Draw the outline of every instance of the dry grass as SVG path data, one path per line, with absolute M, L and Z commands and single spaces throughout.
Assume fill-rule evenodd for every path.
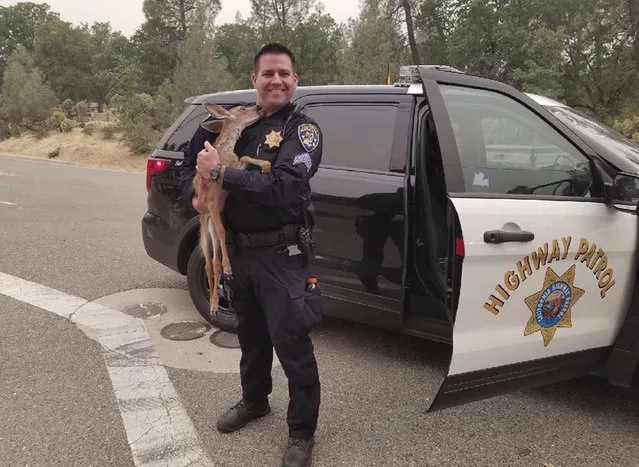
M 75 128 L 69 133 L 50 132 L 48 136 L 38 139 L 33 135 L 24 133 L 21 137 L 0 141 L 0 153 L 44 159 L 57 161 L 74 165 L 93 167 L 98 167 L 142 172 L 146 170 L 146 157 L 142 155 L 135 155 L 122 143 L 118 139 L 118 134 L 109 140 L 103 139 L 99 128 L 103 122 L 94 122 L 96 129 L 92 135 L 84 135 L 81 128 Z M 59 155 L 53 159 L 49 159 L 48 155 L 59 147 Z

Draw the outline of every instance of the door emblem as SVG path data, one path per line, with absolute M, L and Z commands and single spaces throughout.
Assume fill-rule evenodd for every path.
M 556 239 L 546 243 L 514 263 L 512 268 L 504 273 L 503 282 L 497 284 L 484 303 L 483 309 L 498 316 L 502 309 L 516 292 L 524 288 L 529 284 L 528 279 L 534 275 L 536 271 L 541 270 L 553 263 L 565 262 L 580 263 L 579 270 L 587 269 L 594 276 L 601 299 L 605 299 L 616 284 L 614 270 L 609 263 L 607 251 L 585 238 L 581 238 L 576 252 L 570 249 L 572 242 L 572 236 Z
M 280 147 L 280 144 L 283 139 L 282 134 L 281 136 L 281 131 L 277 131 L 277 132 L 273 130 L 267 136 L 266 134 L 265 144 L 268 144 L 270 149 L 271 149 L 275 147 Z
M 523 334 L 527 336 L 536 332 L 540 332 L 543 338 L 544 346 L 548 346 L 553 338 L 557 328 L 572 328 L 571 314 L 573 305 L 584 295 L 585 290 L 574 285 L 576 266 L 573 264 L 560 278 L 551 267 L 547 268 L 542 289 L 524 299 L 532 315 L 529 319 Z

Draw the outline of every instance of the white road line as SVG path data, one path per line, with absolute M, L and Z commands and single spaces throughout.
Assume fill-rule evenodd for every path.
M 15 206 L 18 204 L 9 202 L 4 201 L 0 201 L 0 204 L 11 206 Z
M 201 447 L 194 427 L 173 386 L 152 344 L 142 320 L 125 315 L 117 311 L 33 282 L 0 272 L 0 294 L 7 296 L 71 320 L 89 337 L 102 345 L 103 353 L 128 439 L 135 466 L 180 466 L 185 465 L 212 466 L 213 464 Z

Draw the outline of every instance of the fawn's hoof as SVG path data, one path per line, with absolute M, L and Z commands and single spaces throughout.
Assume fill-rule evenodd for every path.
M 271 164 L 268 162 L 267 162 L 261 166 L 261 172 L 264 173 L 269 173 L 271 170 Z
M 233 274 L 231 273 L 222 273 L 222 277 L 223 281 L 228 282 L 232 281 L 233 277 Z

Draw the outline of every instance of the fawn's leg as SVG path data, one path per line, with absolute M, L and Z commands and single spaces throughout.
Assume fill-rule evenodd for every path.
M 220 256 L 219 247 L 220 241 L 217 234 L 217 230 L 215 227 L 215 217 L 219 210 L 217 200 L 217 196 L 214 195 L 208 206 L 209 210 L 209 215 L 207 227 L 209 233 L 212 240 L 212 269 L 209 281 L 209 285 L 210 291 L 209 295 L 210 307 L 210 311 L 216 315 L 218 310 L 219 294 L 218 289 L 220 273 Z
M 214 278 L 214 283 L 213 285 L 214 289 L 211 294 L 211 310 L 216 316 L 218 311 L 219 299 L 219 287 L 222 265 L 221 261 L 222 255 L 220 247 L 220 241 L 217 237 L 217 232 L 215 232 L 216 236 L 216 241 L 214 245 L 215 250 L 213 262 Z M 215 230 L 212 221 L 211 223 L 211 229 Z
M 211 282 L 209 295 L 210 309 L 213 314 L 217 316 L 217 311 L 219 300 L 219 288 L 218 288 L 220 281 L 220 240 L 217 235 L 212 217 L 209 221 L 209 231 L 214 239 L 213 242 L 213 278 Z
M 232 272 L 228 253 L 226 248 L 225 233 L 225 228 L 222 222 L 221 217 L 224 207 L 227 195 L 226 191 L 221 191 L 218 198 L 218 210 L 216 211 L 217 215 L 213 217 L 213 223 L 216 230 L 218 241 L 219 239 L 219 245 L 222 255 L 221 259 L 223 272 L 226 280 L 230 280 L 232 276 Z
M 271 162 L 264 160 L 256 159 L 249 156 L 243 156 L 238 160 L 242 163 L 247 164 L 252 164 L 261 167 L 261 173 L 269 173 L 271 170 Z
M 200 245 L 205 262 L 205 270 L 210 290 L 212 290 L 214 279 L 214 272 L 212 266 L 212 257 L 215 253 L 214 242 L 214 234 L 210 226 L 210 220 L 208 215 L 202 214 L 200 216 Z

